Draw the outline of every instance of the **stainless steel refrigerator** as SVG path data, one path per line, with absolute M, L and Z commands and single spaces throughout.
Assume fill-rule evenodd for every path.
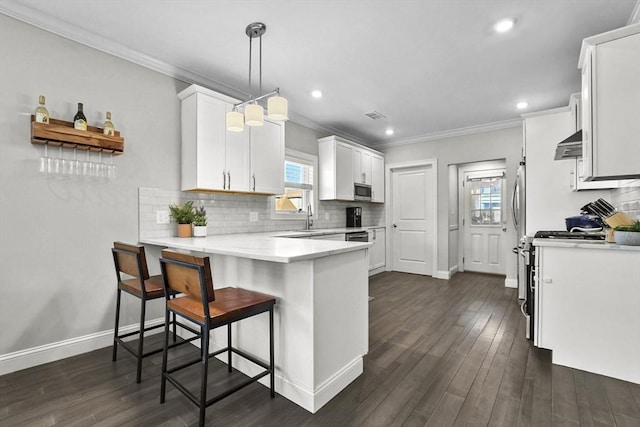
M 512 251 L 517 255 L 518 275 L 518 295 L 519 299 L 525 299 L 526 295 L 526 269 L 523 251 L 526 244 L 526 238 L 525 215 L 526 211 L 525 206 L 525 162 L 523 159 L 519 165 L 513 190 L 512 197 L 512 210 L 513 220 L 516 230 L 516 235 L 518 239 L 518 246 Z

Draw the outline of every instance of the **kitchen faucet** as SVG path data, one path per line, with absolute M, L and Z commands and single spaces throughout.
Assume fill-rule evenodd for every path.
M 306 219 L 306 225 L 305 230 L 310 230 L 312 225 L 313 225 L 313 220 L 311 219 L 312 215 L 312 210 L 310 202 L 307 206 Z

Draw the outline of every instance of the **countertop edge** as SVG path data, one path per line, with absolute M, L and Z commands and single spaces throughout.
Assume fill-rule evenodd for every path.
M 613 243 L 606 243 L 603 241 L 589 241 L 570 239 L 557 239 L 535 238 L 532 243 L 534 246 L 545 247 L 564 247 L 569 248 L 590 249 L 611 250 L 634 251 L 640 252 L 640 246 L 620 245 Z

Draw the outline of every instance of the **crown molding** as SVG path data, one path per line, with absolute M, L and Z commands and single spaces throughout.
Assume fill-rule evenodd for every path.
M 463 136 L 492 131 L 522 126 L 522 118 L 515 119 L 490 123 L 443 131 L 402 139 L 391 141 L 383 141 L 372 144 L 371 147 L 376 149 L 381 148 L 387 148 L 397 146 L 435 141 L 449 138 Z
M 110 40 L 88 31 L 78 29 L 62 21 L 56 20 L 40 12 L 16 2 L 0 3 L 0 13 L 59 36 L 100 51 L 165 75 L 185 82 L 198 84 L 232 97 L 242 99 L 247 98 L 247 94 L 223 83 L 186 69 L 169 64 Z M 74 28 L 73 32 L 67 28 Z

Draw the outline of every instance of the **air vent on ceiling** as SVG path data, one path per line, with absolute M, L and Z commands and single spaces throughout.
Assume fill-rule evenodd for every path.
M 385 118 L 387 117 L 381 113 L 377 111 L 373 111 L 371 112 L 365 114 L 365 115 L 370 118 L 374 120 Z

